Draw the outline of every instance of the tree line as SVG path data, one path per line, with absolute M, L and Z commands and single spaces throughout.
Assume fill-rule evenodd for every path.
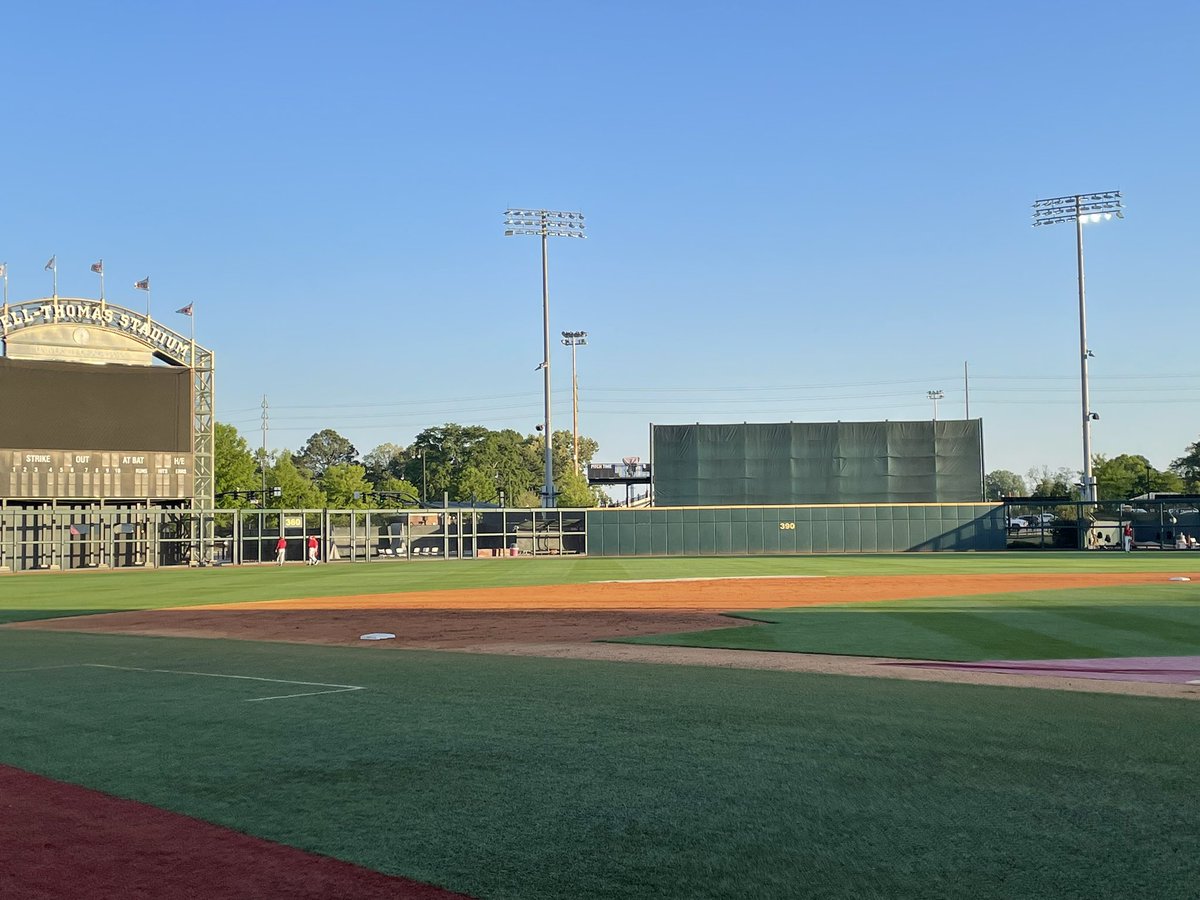
M 416 506 L 426 501 L 438 506 L 446 496 L 452 502 L 502 503 L 511 507 L 527 508 L 540 507 L 545 445 L 541 434 L 523 435 L 512 429 L 494 431 L 481 426 L 449 424 L 425 429 L 407 446 L 384 442 L 362 456 L 350 441 L 331 428 L 314 433 L 295 454 L 287 450 L 273 451 L 263 458 L 232 425 L 217 423 L 214 430 L 214 482 L 217 507 L 239 508 L 262 504 L 272 508 L 368 508 Z M 557 504 L 563 507 L 593 507 L 605 499 L 574 466 L 571 431 L 555 431 L 553 443 L 553 462 Z M 579 462 L 584 470 L 599 447 L 595 439 L 579 436 Z
M 523 435 L 512 429 L 494 431 L 481 426 L 450 423 L 422 430 L 408 446 L 385 442 L 361 456 L 350 441 L 331 428 L 314 433 L 297 452 L 275 451 L 262 460 L 233 425 L 215 424 L 214 478 L 217 507 L 232 508 L 262 504 L 275 508 L 371 508 L 418 505 L 423 501 L 503 503 L 509 507 L 531 508 L 540 506 L 545 444 L 541 435 Z M 1164 471 L 1158 470 L 1141 454 L 1097 455 L 1092 460 L 1100 498 L 1123 499 L 1145 493 L 1200 493 L 1200 443 L 1198 439 Z M 997 500 L 1007 496 L 1076 497 L 1079 474 L 1074 469 L 1034 467 L 1023 476 L 1007 470 L 994 470 L 985 476 L 985 499 Z M 554 434 L 553 463 L 558 506 L 578 508 L 593 507 L 607 500 L 572 463 L 572 432 L 559 430 Z M 579 436 L 579 463 L 584 470 L 599 448 L 595 439 Z
M 1156 470 L 1145 456 L 1138 454 L 1122 454 L 1109 458 L 1102 454 L 1093 456 L 1093 474 L 1096 480 L 1099 498 L 1121 500 L 1148 493 L 1200 493 L 1200 440 L 1187 446 L 1183 455 L 1172 462 L 1165 471 Z M 1076 484 L 1080 477 L 1079 472 L 1065 468 L 1054 470 L 1044 466 L 1030 469 L 1025 477 L 1007 470 L 995 470 L 985 476 L 985 495 L 987 500 L 998 500 L 1008 496 L 1049 497 L 1078 496 Z

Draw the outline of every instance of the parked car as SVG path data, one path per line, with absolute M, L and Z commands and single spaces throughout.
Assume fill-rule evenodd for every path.
M 1017 517 L 1013 517 L 1008 520 L 1008 530 L 1031 529 L 1047 528 L 1055 522 L 1057 518 L 1054 514 L 1048 513 L 1031 513 Z

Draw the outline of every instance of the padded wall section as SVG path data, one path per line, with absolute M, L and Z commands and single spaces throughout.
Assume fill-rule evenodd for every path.
M 588 552 L 589 556 L 736 556 L 919 551 L 1004 551 L 1007 540 L 1002 505 L 982 504 L 959 504 L 840 506 L 657 508 L 639 510 L 599 509 L 587 511 Z
M 652 432 L 654 492 L 656 503 L 665 506 L 906 503 L 954 503 L 983 501 L 982 421 L 977 419 L 944 421 L 800 423 L 721 425 L 655 425 Z

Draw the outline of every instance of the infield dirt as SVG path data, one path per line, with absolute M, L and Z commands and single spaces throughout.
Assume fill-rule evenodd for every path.
M 747 578 L 613 582 L 324 597 L 115 613 L 13 624 L 17 628 L 185 637 L 227 638 L 357 646 L 374 649 L 399 648 L 811 672 L 846 675 L 1045 688 L 1200 699 L 1200 686 L 898 667 L 885 658 L 597 643 L 608 638 L 692 631 L 742 624 L 720 614 L 727 611 L 1155 583 L 1167 578 L 1161 573 L 1119 574 L 1001 574 L 817 578 Z M 396 640 L 363 642 L 359 635 L 382 631 L 396 633 Z

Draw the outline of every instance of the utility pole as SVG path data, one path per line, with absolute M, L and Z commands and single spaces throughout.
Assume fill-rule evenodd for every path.
M 261 430 L 262 436 L 260 452 L 260 460 L 261 482 L 264 499 L 265 498 L 267 486 L 266 482 L 267 438 L 269 427 L 269 408 L 266 394 L 264 394 L 261 406 L 262 411 L 261 416 Z

